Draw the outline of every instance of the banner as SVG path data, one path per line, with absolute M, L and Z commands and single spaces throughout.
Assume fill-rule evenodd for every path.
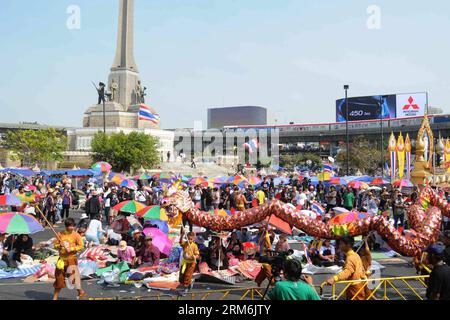
M 407 134 L 405 142 L 406 161 L 406 177 L 409 181 L 411 177 L 411 152 L 412 148 L 409 136 L 409 134 Z
M 447 172 L 450 173 L 450 141 L 447 137 L 446 141 L 444 151 L 445 167 L 448 168 Z
M 394 135 L 392 131 L 389 141 L 389 143 L 388 148 L 390 156 L 390 173 L 391 181 L 392 183 L 395 179 L 395 173 L 397 165 L 396 162 L 396 145 L 397 143 Z
M 403 138 L 402 133 L 400 133 L 397 143 L 397 155 L 398 169 L 398 174 L 400 179 L 403 179 L 404 174 L 405 162 L 405 144 Z

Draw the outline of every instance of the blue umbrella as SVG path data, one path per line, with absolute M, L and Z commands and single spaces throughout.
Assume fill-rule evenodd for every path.
M 169 230 L 169 227 L 166 221 L 156 220 L 151 220 L 150 219 L 149 224 L 157 226 L 161 231 L 167 234 L 168 234 Z

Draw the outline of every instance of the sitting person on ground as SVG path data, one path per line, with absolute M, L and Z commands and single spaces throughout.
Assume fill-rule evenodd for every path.
M 2 233 L 0 233 L 0 268 L 6 268 L 7 266 L 7 260 L 8 252 L 6 249 L 6 234 Z
M 88 227 L 86 231 L 86 241 L 91 242 L 95 245 L 100 245 L 100 239 L 102 239 L 105 232 L 102 227 L 102 217 L 99 213 L 91 220 Z
M 9 252 L 9 258 L 10 266 L 12 267 L 16 267 L 19 265 L 16 263 L 22 263 L 21 256 L 23 254 L 27 255 L 32 257 L 33 253 L 33 241 L 31 237 L 29 235 L 23 234 L 24 235 L 19 235 L 12 245 L 12 251 Z
M 118 262 L 125 262 L 131 267 L 133 267 L 137 261 L 135 252 L 133 247 L 127 245 L 126 241 L 122 240 L 119 244 L 118 249 Z
M 235 257 L 238 257 L 242 255 L 242 248 L 241 241 L 240 241 L 236 232 L 232 232 L 231 236 L 232 237 L 228 239 L 228 244 L 226 248 L 226 252 L 229 253 L 231 252 Z
M 87 229 L 89 225 L 90 220 L 87 214 L 85 213 L 83 213 L 80 218 L 80 220 L 77 225 L 77 229 L 82 228 L 83 228 Z
M 318 254 L 318 255 L 320 266 L 328 267 L 334 265 L 335 265 L 335 249 L 330 240 L 326 239 L 328 240 L 324 240 L 323 244 L 320 248 Z
M 147 266 L 151 267 L 154 266 L 158 266 L 160 261 L 160 256 L 161 254 L 159 249 L 154 245 L 153 246 L 152 240 L 153 240 L 151 235 L 149 235 L 145 237 L 145 243 L 143 247 L 141 249 L 138 258 L 139 264 L 142 266 Z
M 282 253 L 286 252 L 290 250 L 290 246 L 287 240 L 287 236 L 285 234 L 281 234 L 279 237 L 279 241 L 277 243 L 275 247 L 275 251 L 278 253 Z
M 298 260 L 292 259 L 286 262 L 284 266 L 284 276 L 285 280 L 277 282 L 274 288 L 270 291 L 268 295 L 271 300 L 320 300 L 319 296 L 312 286 L 312 278 L 308 277 L 302 275 L 302 265 Z

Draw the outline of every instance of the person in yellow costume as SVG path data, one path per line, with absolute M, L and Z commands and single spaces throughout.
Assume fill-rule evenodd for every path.
M 340 250 L 345 253 L 346 257 L 345 264 L 342 271 L 338 274 L 333 277 L 329 278 L 326 283 L 332 285 L 338 281 L 354 280 L 354 281 L 367 279 L 367 275 L 364 266 L 364 264 L 361 258 L 353 249 L 354 241 L 354 237 L 346 236 L 340 239 Z M 350 285 L 346 291 L 346 296 L 347 300 L 366 300 L 367 296 L 370 291 L 364 289 L 360 289 L 367 283 L 361 282 Z
M 187 233 L 187 241 L 185 238 L 185 234 L 184 225 L 181 228 L 180 240 L 180 244 L 183 249 L 183 257 L 182 262 L 179 273 L 179 279 L 180 285 L 184 287 L 184 293 L 187 293 L 188 290 L 192 288 L 192 277 L 196 267 L 197 262 L 200 258 L 199 250 L 197 245 L 194 241 L 196 237 L 196 233 L 192 232 Z
M 59 252 L 59 259 L 56 266 L 55 273 L 54 291 L 53 300 L 58 300 L 60 290 L 66 287 L 66 276 L 74 285 L 78 292 L 78 299 L 84 298 L 87 294 L 81 287 L 81 279 L 78 267 L 77 253 L 83 250 L 83 242 L 82 238 L 75 230 L 75 221 L 71 218 L 67 218 L 65 221 L 65 231 L 58 233 L 53 245 Z

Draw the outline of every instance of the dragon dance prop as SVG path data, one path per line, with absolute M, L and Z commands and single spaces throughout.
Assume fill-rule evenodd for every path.
M 389 245 L 392 249 L 406 256 L 419 256 L 428 246 L 436 241 L 439 233 L 443 215 L 450 217 L 450 205 L 445 199 L 443 195 L 428 187 L 421 191 L 417 202 L 407 209 L 408 220 L 411 228 L 408 234 L 404 235 L 400 232 L 382 216 L 373 216 L 367 215 L 360 219 L 355 220 L 349 223 L 344 223 L 340 225 L 315 219 L 303 214 L 293 206 L 277 200 L 273 200 L 263 205 L 240 212 L 237 212 L 230 216 L 216 215 L 201 211 L 194 206 L 187 192 L 174 188 L 169 189 L 161 205 L 166 211 L 168 216 L 172 218 L 182 215 L 194 225 L 207 228 L 217 232 L 235 230 L 254 224 L 262 222 L 272 215 L 286 222 L 311 236 L 323 239 L 338 239 L 345 235 L 353 236 L 366 235 L 372 231 L 377 231 Z

